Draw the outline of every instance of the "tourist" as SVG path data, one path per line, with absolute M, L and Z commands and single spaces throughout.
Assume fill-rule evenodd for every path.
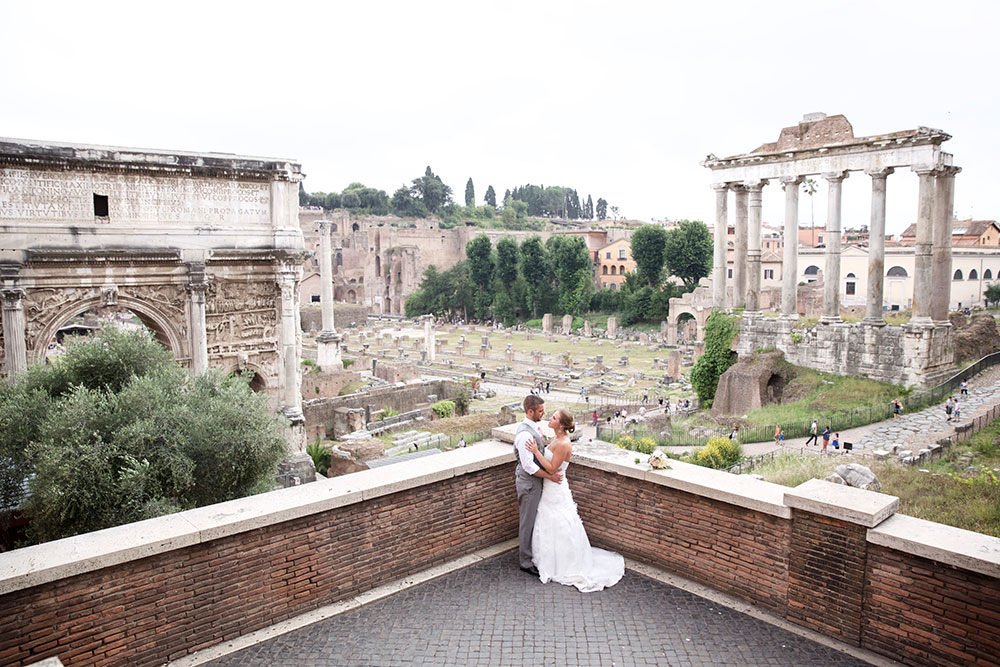
M 662 396 L 658 397 L 658 404 L 660 408 L 663 408 L 664 402 L 664 400 Z
M 839 450 L 840 448 L 839 433 L 835 433 L 833 439 L 832 443 L 833 447 L 835 450 Z
M 781 431 L 780 425 L 776 424 L 774 435 L 774 440 L 775 444 L 778 444 Z
M 952 414 L 954 409 L 955 401 L 953 397 L 950 395 L 945 405 L 946 421 L 950 422 L 952 419 Z
M 968 395 L 968 381 L 964 379 L 961 383 L 960 388 L 960 394 L 964 397 Z
M 779 433 L 778 437 L 779 445 L 783 446 L 784 444 L 785 439 L 785 435 L 784 431 L 779 429 Z
M 459 447 L 464 449 L 467 445 L 464 435 L 460 437 L 459 443 Z
M 897 419 L 901 417 L 902 405 L 898 398 L 893 401 L 893 419 Z
M 545 384 L 545 392 L 547 393 L 551 393 L 550 384 L 551 383 L 547 381 Z
M 739 427 L 735 426 L 734 427 L 728 436 L 730 440 L 734 442 L 738 441 L 738 428 Z
M 580 396 L 581 399 L 583 399 L 585 395 L 585 387 L 581 387 L 579 396 Z
M 808 446 L 812 443 L 814 444 L 818 444 L 818 426 L 817 422 L 814 418 L 811 423 L 810 430 L 810 435 L 804 445 Z
M 954 404 L 953 417 L 956 422 L 960 419 L 960 414 L 961 410 L 960 408 L 959 401 L 956 400 Z
M 598 414 L 596 410 L 593 412 L 592 419 L 592 426 L 596 428 L 596 427 L 598 423 Z
M 822 447 L 822 451 L 827 451 L 828 446 L 830 441 L 831 430 L 829 426 L 824 428 L 822 435 L 823 442 Z
M 643 395 L 642 401 L 643 403 L 647 403 L 648 401 L 648 390 L 644 390 Z

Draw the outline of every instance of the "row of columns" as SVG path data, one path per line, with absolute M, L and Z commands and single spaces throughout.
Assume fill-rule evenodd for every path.
M 913 325 L 932 326 L 947 324 L 951 281 L 951 234 L 954 199 L 954 176 L 961 171 L 958 167 L 914 166 L 920 182 L 915 261 Z M 717 308 L 727 308 L 728 193 L 734 193 L 734 251 L 732 308 L 744 308 L 744 317 L 760 316 L 762 191 L 769 178 L 739 183 L 719 183 L 711 185 L 716 193 L 716 212 L 713 279 L 713 305 Z M 864 171 L 872 180 L 869 250 L 868 288 L 864 323 L 875 326 L 886 325 L 882 315 L 884 286 L 886 188 L 888 176 L 895 172 L 893 167 Z M 841 226 L 842 184 L 849 171 L 823 173 L 828 185 L 828 201 L 822 323 L 840 323 Z M 797 318 L 799 185 L 804 181 L 804 174 L 779 178 L 785 193 L 785 204 L 781 312 L 782 318 Z

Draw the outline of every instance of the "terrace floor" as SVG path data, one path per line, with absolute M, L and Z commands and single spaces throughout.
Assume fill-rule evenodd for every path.
M 631 562 L 618 585 L 598 593 L 580 594 L 575 588 L 545 583 L 518 570 L 514 551 L 506 551 L 343 613 L 301 627 L 206 663 L 215 667 L 290 665 L 330 666 L 337 665 L 765 665 L 844 665 L 893 664 L 856 651 L 827 640 L 817 643 L 799 631 L 794 632 L 638 572 Z

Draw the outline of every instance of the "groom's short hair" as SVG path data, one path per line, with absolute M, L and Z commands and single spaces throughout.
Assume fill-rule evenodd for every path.
M 529 395 L 524 398 L 522 405 L 526 413 L 529 410 L 535 410 L 539 407 L 543 405 L 545 401 L 540 397 L 535 395 Z

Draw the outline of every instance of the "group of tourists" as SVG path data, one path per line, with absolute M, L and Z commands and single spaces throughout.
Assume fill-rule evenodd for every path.
M 828 425 L 820 432 L 817 421 L 815 419 L 811 421 L 810 430 L 810 434 L 805 443 L 806 446 L 816 445 L 819 446 L 819 440 L 822 439 L 821 451 L 827 451 L 831 444 L 831 432 L 832 434 L 832 445 L 833 449 L 840 450 L 840 440 L 839 433 L 832 433 L 830 425 Z M 784 446 L 785 434 L 780 425 L 776 425 L 774 436 L 774 443 L 780 446 Z M 733 440 L 736 433 L 736 428 L 730 436 Z

